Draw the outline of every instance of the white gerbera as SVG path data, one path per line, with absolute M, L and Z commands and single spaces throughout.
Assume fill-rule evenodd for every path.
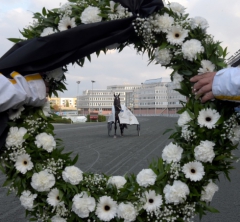
M 200 127 L 204 127 L 204 126 L 208 128 L 209 129 L 215 128 L 215 124 L 216 124 L 220 117 L 220 115 L 216 110 L 208 108 L 204 109 L 202 109 L 199 113 L 198 120 L 197 118 L 198 122 L 198 125 L 199 123 Z
M 21 205 L 27 210 L 32 211 L 34 207 L 34 200 L 36 199 L 37 195 L 38 194 L 33 194 L 28 190 L 26 190 L 22 192 L 20 198 Z
M 205 73 L 209 72 L 213 72 L 215 70 L 215 66 L 211 61 L 207 60 L 202 60 L 201 63 L 201 68 L 198 69 L 198 73 L 199 75 Z
M 16 160 L 15 165 L 14 165 L 18 171 L 19 171 L 23 174 L 25 174 L 25 173 L 33 168 L 33 164 L 31 160 L 31 158 L 29 154 L 23 154 L 19 156 L 18 156 Z
M 180 4 L 176 2 L 171 2 L 169 6 L 171 10 L 179 15 L 183 14 L 185 10 L 185 8 Z
M 168 184 L 165 186 L 163 191 L 165 198 L 166 204 L 170 203 L 170 204 L 172 203 L 176 205 L 180 203 L 183 203 L 186 199 L 190 192 L 189 188 L 188 188 L 187 184 L 183 183 L 182 181 L 176 180 L 175 179 L 172 186 Z
M 162 196 L 160 195 L 156 195 L 155 191 L 153 190 L 149 190 L 151 191 L 145 191 L 144 194 L 145 205 L 144 203 L 143 208 L 148 212 L 156 211 L 161 206 L 163 202 L 162 200 Z
M 182 167 L 183 174 L 184 173 L 186 178 L 188 178 L 192 181 L 199 181 L 203 178 L 204 174 L 205 176 L 204 167 L 201 162 L 195 161 L 187 163 Z
M 157 176 L 153 171 L 152 169 L 143 169 L 143 170 L 139 172 L 136 178 L 137 182 L 140 186 L 147 187 L 150 185 L 154 185 L 154 184 L 156 180 Z
M 102 19 L 102 17 L 98 15 L 101 13 L 101 12 L 99 8 L 98 7 L 88 6 L 89 7 L 85 8 L 81 15 L 80 19 L 83 24 L 87 24 L 91 23 L 100 22 Z
M 123 188 L 123 187 L 127 181 L 126 180 L 123 176 L 114 176 L 110 177 L 107 183 L 110 184 L 114 185 L 118 188 L 117 189 Z
M 202 17 L 198 16 L 195 17 L 190 20 L 190 25 L 192 29 L 194 29 L 198 27 L 205 31 L 206 31 L 206 30 L 209 26 L 209 25 L 206 19 Z
M 55 216 L 51 218 L 51 222 L 67 222 L 66 219 L 63 218 L 57 215 L 55 215 Z
M 94 211 L 95 207 L 96 207 L 96 203 L 94 198 L 90 196 L 88 196 L 87 192 L 84 191 L 79 194 L 75 195 L 72 201 L 73 201 L 72 209 L 80 218 L 84 218 L 88 217 L 90 212 Z
M 214 149 L 215 143 L 211 142 L 212 141 L 204 140 L 206 141 L 201 141 L 199 146 L 195 147 L 194 152 L 195 159 L 203 162 L 209 162 L 211 163 L 215 156 Z
M 174 22 L 174 18 L 170 16 L 166 13 L 163 14 L 165 15 L 161 15 L 157 14 L 154 19 L 153 24 L 155 28 L 154 31 L 158 33 L 159 32 L 168 32 L 173 24 Z
M 54 175 L 51 174 L 46 170 L 42 171 L 38 172 L 40 173 L 34 173 L 32 177 L 31 184 L 32 187 L 36 190 L 40 192 L 48 191 L 53 187 L 55 183 L 55 179 Z
M 22 105 L 19 109 L 15 110 L 11 109 L 10 111 L 9 109 L 8 116 L 9 114 L 9 119 L 14 120 L 20 118 L 21 114 L 21 112 L 25 109 Z
M 25 140 L 24 138 L 23 138 L 26 133 L 27 133 L 27 129 L 26 129 L 23 127 L 17 128 L 19 127 L 11 127 L 8 133 L 8 135 L 6 139 L 6 146 L 8 147 L 17 146 L 21 146 L 22 144 Z
M 211 202 L 213 197 L 215 193 L 215 192 L 219 190 L 218 186 L 210 180 L 208 185 L 203 187 L 203 189 L 201 193 L 201 199 L 202 201 Z
M 44 114 L 46 117 L 50 116 L 51 109 L 50 106 L 50 102 L 47 100 L 42 108 L 42 110 Z
M 63 31 L 76 27 L 75 18 L 71 18 L 67 16 L 64 16 L 59 22 L 58 27 L 59 31 Z
M 62 173 L 62 176 L 65 182 L 71 183 L 73 185 L 78 185 L 83 179 L 83 172 L 78 168 L 74 166 L 70 166 L 66 167 Z
M 51 190 L 48 194 L 47 200 L 48 204 L 54 207 L 58 205 L 60 203 L 59 190 L 56 188 L 55 188 Z
M 183 76 L 178 73 L 179 72 L 174 72 L 173 77 L 173 82 L 175 89 L 181 89 L 181 84 L 180 83 L 184 80 Z
M 107 221 L 109 221 L 115 217 L 117 213 L 117 207 L 118 209 L 117 202 L 112 199 L 111 197 L 107 196 L 103 196 L 101 197 L 100 197 L 98 202 L 96 210 L 96 214 L 100 220 Z
M 200 41 L 195 39 L 190 39 L 192 40 L 188 40 L 182 44 L 182 47 L 183 57 L 188 60 L 192 61 L 197 58 L 197 53 L 205 52 L 204 51 L 204 49 Z
M 55 150 L 56 144 L 56 143 L 53 136 L 44 132 L 45 133 L 41 133 L 36 136 L 35 141 L 35 143 L 39 149 L 40 148 L 42 147 L 45 150 L 50 153 L 51 152 L 52 152 L 54 148 Z
M 157 62 L 158 63 L 162 65 L 166 65 L 169 64 L 172 58 L 172 54 L 171 54 L 169 49 L 163 49 L 159 50 L 158 47 L 155 51 L 155 59 Z
M 171 143 L 164 148 L 162 152 L 162 159 L 168 163 L 175 162 L 179 162 L 181 159 L 182 154 L 183 150 L 180 146 L 176 145 L 171 142 Z
M 235 144 L 239 143 L 240 139 L 240 126 L 239 125 L 237 126 L 232 129 L 233 134 L 234 135 L 230 137 L 230 141 L 231 140 L 233 144 Z
M 188 30 L 181 28 L 183 27 L 177 26 L 172 26 L 170 30 L 170 31 L 167 32 L 167 36 L 166 37 L 168 42 L 173 45 L 182 45 L 183 43 L 183 42 L 188 35 Z
M 55 33 L 55 32 L 52 27 L 46 27 L 48 28 L 44 28 L 44 29 L 40 36 L 43 37 L 50 35 L 54 33 Z
M 179 124 L 177 125 L 181 127 L 185 125 L 192 120 L 192 119 L 187 111 L 185 111 L 181 114 L 180 114 L 179 118 L 177 123 Z
M 118 207 L 118 217 L 125 219 L 124 220 L 124 222 L 130 222 L 135 221 L 137 216 L 137 212 L 133 204 L 131 203 L 120 203 Z

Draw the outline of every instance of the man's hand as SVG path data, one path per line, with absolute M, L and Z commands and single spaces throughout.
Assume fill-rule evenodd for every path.
M 216 72 L 208 72 L 210 73 L 206 73 L 199 75 L 197 75 L 191 78 L 190 81 L 195 83 L 193 87 L 193 92 L 197 97 L 201 97 L 201 102 L 204 103 L 209 100 L 214 99 L 214 96 L 212 92 L 212 86 L 214 77 L 216 74 Z

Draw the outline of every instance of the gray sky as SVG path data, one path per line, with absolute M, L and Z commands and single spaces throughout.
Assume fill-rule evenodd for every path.
M 95 80 L 94 89 L 104 89 L 109 85 L 132 84 L 140 84 L 148 79 L 153 79 L 161 77 L 168 77 L 172 70 L 167 70 L 159 65 L 152 64 L 148 66 L 148 60 L 147 56 L 137 55 L 134 49 L 127 47 L 120 53 L 112 51 L 106 55 L 102 53 L 98 58 L 94 55 L 91 63 L 87 62 L 83 68 L 76 66 L 75 67 L 69 66 L 69 71 L 67 74 L 68 91 L 59 95 L 62 97 L 75 97 L 77 93 L 77 85 L 76 81 L 81 81 L 79 88 L 80 95 L 83 90 L 92 89 L 91 80 Z M 200 16 L 206 18 L 210 26 L 207 32 L 215 36 L 215 39 L 221 41 L 223 47 L 228 47 L 229 57 L 237 51 L 240 47 L 239 37 L 240 35 L 240 0 L 170 0 L 170 2 L 177 2 L 186 7 L 186 11 L 190 14 L 190 17 Z M 49 9 L 59 7 L 60 3 L 64 3 L 68 0 L 0 0 L 0 56 L 2 56 L 13 44 L 6 39 L 22 37 L 18 30 L 21 30 L 32 22 L 32 12 L 39 12 L 44 6 Z

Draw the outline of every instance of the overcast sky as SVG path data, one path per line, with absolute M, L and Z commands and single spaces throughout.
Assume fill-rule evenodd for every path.
M 98 57 L 92 55 L 92 63 L 87 62 L 83 68 L 77 66 L 73 67 L 69 67 L 69 71 L 67 75 L 68 91 L 59 95 L 62 97 L 75 97 L 77 93 L 77 85 L 76 81 L 81 81 L 79 88 L 79 95 L 84 90 L 92 88 L 91 80 L 96 81 L 93 86 L 94 89 L 105 89 L 110 85 L 133 84 L 140 84 L 148 79 L 153 79 L 163 77 L 168 77 L 172 70 L 167 70 L 159 65 L 152 64 L 148 66 L 148 60 L 147 56 L 137 55 L 134 49 L 126 48 L 120 53 L 112 52 L 107 55 L 103 54 Z M 200 16 L 205 18 L 209 23 L 210 27 L 207 32 L 214 35 L 216 40 L 222 41 L 222 47 L 228 47 L 229 57 L 237 51 L 240 47 L 240 42 L 239 38 L 240 34 L 240 0 L 170 0 L 170 2 L 177 2 L 186 7 L 186 11 L 190 14 L 190 17 Z M 32 12 L 39 12 L 44 6 L 49 9 L 60 6 L 60 3 L 64 4 L 68 0 L 0 0 L 0 57 L 13 45 L 7 38 L 21 38 L 20 30 L 29 25 L 32 21 Z

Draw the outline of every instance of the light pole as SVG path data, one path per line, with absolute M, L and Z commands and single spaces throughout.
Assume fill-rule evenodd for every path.
M 92 110 L 93 108 L 93 83 L 95 83 L 95 81 L 93 80 L 91 80 L 92 84 Z
M 77 85 L 77 112 L 79 115 L 79 111 L 78 106 L 79 108 L 78 103 L 79 89 L 79 86 L 81 81 L 76 81 Z

